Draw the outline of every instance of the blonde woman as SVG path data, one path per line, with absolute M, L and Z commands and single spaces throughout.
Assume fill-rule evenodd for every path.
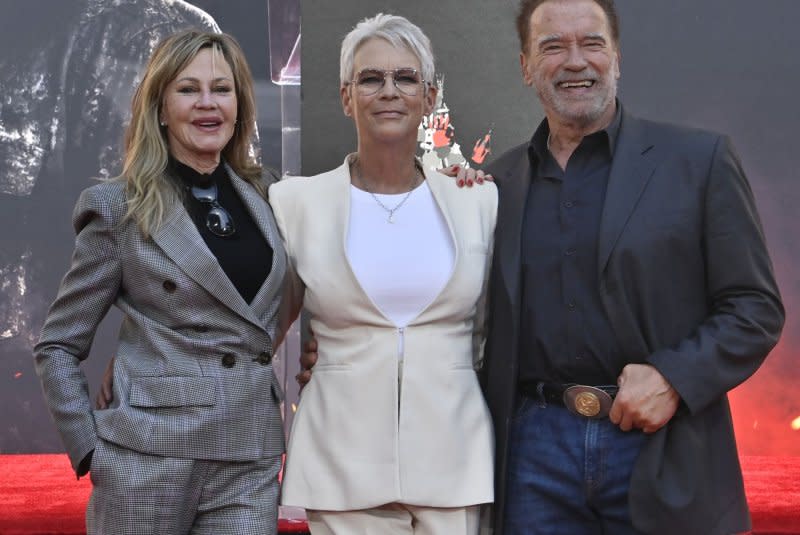
M 276 532 L 279 471 L 284 440 L 279 409 L 280 392 L 270 361 L 279 337 L 277 312 L 286 266 L 285 254 L 265 197 L 267 184 L 251 153 L 255 113 L 252 79 L 241 49 L 229 35 L 187 31 L 167 38 L 154 51 L 133 100 L 131 122 L 126 135 L 124 170 L 120 178 L 85 189 L 74 211 L 74 224 L 77 236 L 72 265 L 64 278 L 35 349 L 35 362 L 48 404 L 78 477 L 91 471 L 93 489 L 87 512 L 87 533 L 140 534 L 146 533 L 271 534 Z M 112 304 L 124 314 L 113 371 L 113 406 L 92 412 L 81 361 L 87 357 L 96 328 Z

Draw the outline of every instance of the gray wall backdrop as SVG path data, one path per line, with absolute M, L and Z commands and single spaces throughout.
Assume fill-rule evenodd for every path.
M 513 25 L 515 2 L 507 0 L 454 0 L 420 1 L 377 0 L 368 2 L 349 0 L 331 2 L 324 0 L 302 0 L 303 33 L 302 168 L 304 174 L 314 174 L 340 164 L 346 154 L 356 149 L 353 121 L 343 115 L 339 93 L 339 46 L 344 35 L 362 18 L 381 12 L 405 16 L 421 27 L 433 43 L 437 72 L 444 77 L 444 99 L 450 111 L 450 118 L 463 153 L 468 156 L 475 141 L 494 125 L 492 143 L 496 150 L 508 148 L 530 135 L 529 130 L 541 118 L 541 108 L 523 84 L 519 72 L 518 46 Z
M 740 450 L 746 454 L 800 454 L 799 432 L 791 430 L 791 421 L 800 416 L 800 402 L 794 392 L 800 376 L 796 362 L 800 340 L 800 323 L 795 312 L 800 295 L 800 241 L 795 236 L 798 231 L 797 207 L 800 203 L 797 166 L 798 143 L 796 139 L 800 118 L 796 87 L 800 77 L 796 52 L 800 47 L 796 23 L 800 16 L 800 3 L 795 0 L 765 0 L 757 3 L 745 0 L 617 0 L 622 30 L 622 73 L 620 98 L 628 110 L 643 116 L 725 132 L 733 137 L 755 192 L 778 277 L 787 306 L 788 319 L 783 339 L 761 370 L 732 394 Z M 512 0 L 453 0 L 423 1 L 303 0 L 302 173 L 312 175 L 340 164 L 345 154 L 355 149 L 354 127 L 341 111 L 338 86 L 338 57 L 340 40 L 361 18 L 383 12 L 405 15 L 422 27 L 434 43 L 438 69 L 445 77 L 445 97 L 457 138 L 465 155 L 487 127 L 494 126 L 493 155 L 528 139 L 543 114 L 532 91 L 522 84 L 513 18 L 517 3 Z

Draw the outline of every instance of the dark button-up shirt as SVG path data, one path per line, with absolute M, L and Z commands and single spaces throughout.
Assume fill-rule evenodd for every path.
M 271 271 L 273 250 L 251 216 L 247 208 L 237 193 L 222 163 L 209 175 L 200 174 L 190 167 L 174 159 L 170 159 L 171 169 L 187 187 L 184 197 L 184 203 L 201 236 L 212 253 L 217 259 L 222 269 L 247 303 L 251 303 Z M 230 215 L 234 222 L 236 230 L 232 236 L 222 237 L 213 234 L 207 227 L 206 222 L 209 206 L 194 199 L 187 188 L 194 184 L 206 186 L 212 182 L 216 182 L 218 190 L 217 201 Z
M 616 138 L 620 123 L 620 111 L 618 106 L 616 117 L 606 129 L 584 137 L 569 159 L 566 169 L 562 169 L 548 149 L 549 127 L 545 119 L 530 140 L 529 152 L 532 174 L 526 202 L 522 232 L 522 285 L 520 347 L 520 381 L 534 380 L 595 385 L 616 384 L 616 379 L 625 361 L 601 303 L 599 294 L 598 251 L 599 228 Z

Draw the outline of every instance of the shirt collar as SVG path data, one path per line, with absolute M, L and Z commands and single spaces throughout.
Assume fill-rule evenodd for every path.
M 211 182 L 218 183 L 226 178 L 227 175 L 224 166 L 222 162 L 209 174 L 200 173 L 191 167 L 170 156 L 168 167 L 172 172 L 181 182 L 187 186 L 191 186 L 195 185 L 202 186 L 208 186 Z
M 608 152 L 609 159 L 613 156 L 618 136 L 621 123 L 622 107 L 618 99 L 616 102 L 616 107 L 615 114 L 611 122 L 606 128 L 588 135 L 583 139 L 590 138 L 598 138 L 601 140 L 607 140 Z M 550 132 L 549 125 L 546 117 L 539 125 L 533 135 L 529 143 L 529 154 L 532 161 L 542 161 L 548 152 L 547 142 Z

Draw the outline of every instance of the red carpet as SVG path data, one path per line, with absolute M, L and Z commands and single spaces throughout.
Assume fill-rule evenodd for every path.
M 92 485 L 88 477 L 76 481 L 65 454 L 46 455 L 0 455 L 0 535 L 85 535 L 84 513 Z M 307 533 L 305 521 L 282 518 L 279 522 L 279 532 L 288 534 Z
M 75 481 L 65 455 L 0 455 L 0 535 L 63 535 L 84 534 L 84 510 L 90 490 L 88 477 Z M 754 524 L 753 535 L 800 535 L 800 457 L 742 457 L 746 487 Z M 279 525 L 280 533 L 306 533 L 305 523 L 299 520 L 290 520 L 291 512 L 287 510 Z

